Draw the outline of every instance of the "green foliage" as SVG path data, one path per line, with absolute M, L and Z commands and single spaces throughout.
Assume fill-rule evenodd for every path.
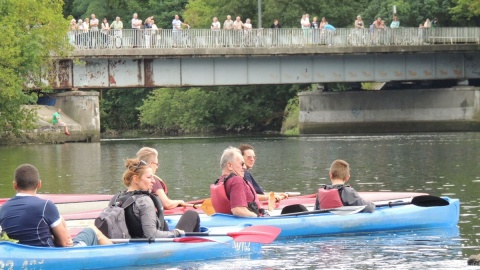
M 34 126 L 32 112 L 21 107 L 25 104 L 35 103 L 35 96 L 22 92 L 26 84 L 30 83 L 39 87 L 43 85 L 41 80 L 46 76 L 42 71 L 49 70 L 53 66 L 51 54 L 64 55 L 68 40 L 57 38 L 66 35 L 68 23 L 62 16 L 62 0 L 0 0 L 0 23 L 1 27 L 0 36 L 0 116 L 0 133 L 11 132 L 18 135 L 22 129 L 29 129 Z
M 281 130 L 281 133 L 285 135 L 298 135 L 299 133 L 299 98 L 300 97 L 296 96 L 295 97 L 289 100 L 285 109 L 284 121 L 283 122 Z
M 454 21 L 459 22 L 463 22 L 464 25 L 466 21 L 467 22 L 472 22 L 476 21 L 477 22 L 476 26 L 478 26 L 480 21 L 480 1 L 476 0 L 453 0 L 455 5 L 450 9 L 450 13 L 452 16 Z
M 288 100 L 297 93 L 299 87 L 285 86 L 246 86 L 242 87 L 224 87 L 177 89 L 168 88 L 155 90 L 140 108 L 140 119 L 143 124 L 152 126 L 164 132 L 171 133 L 181 132 L 188 133 L 196 132 L 230 131 L 236 132 L 247 131 L 262 131 L 268 129 L 279 129 L 282 120 L 284 108 Z
M 110 129 L 124 131 L 130 129 L 138 129 L 140 126 L 139 117 L 139 113 L 136 108 L 143 104 L 143 99 L 147 97 L 148 93 L 152 90 L 146 89 L 113 89 L 109 90 L 102 90 L 100 105 L 101 110 L 100 114 L 101 122 L 101 130 L 105 131 Z

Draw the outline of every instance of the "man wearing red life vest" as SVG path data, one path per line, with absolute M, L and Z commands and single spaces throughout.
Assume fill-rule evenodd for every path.
M 329 174 L 331 181 L 331 185 L 322 185 L 318 190 L 315 208 L 317 210 L 335 208 L 343 206 L 359 206 L 366 205 L 365 209 L 362 212 L 372 213 L 375 209 L 375 205 L 371 202 L 362 199 L 356 191 L 351 187 L 344 184 L 350 179 L 350 173 L 349 164 L 343 160 L 335 160 L 331 165 Z
M 222 170 L 222 176 L 210 187 L 212 204 L 217 213 L 233 214 L 235 216 L 250 217 L 264 216 L 266 212 L 259 207 L 259 200 L 254 188 L 249 182 L 244 179 L 244 174 L 246 167 L 243 157 L 239 149 L 230 146 L 229 148 L 225 149 L 221 158 L 220 163 Z

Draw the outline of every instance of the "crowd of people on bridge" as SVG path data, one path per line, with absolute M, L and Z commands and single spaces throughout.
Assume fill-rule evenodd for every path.
M 106 48 L 126 46 L 148 48 L 155 47 L 166 38 L 159 34 L 159 28 L 156 24 L 153 16 L 149 16 L 143 21 L 139 18 L 138 14 L 134 13 L 131 20 L 130 27 L 134 32 L 129 38 L 126 45 L 122 32 L 126 28 L 120 17 L 116 17 L 110 24 L 106 17 L 100 22 L 95 14 L 91 14 L 90 18 L 71 20 L 69 30 L 69 37 L 71 44 L 83 49 L 92 48 Z M 262 33 L 258 31 L 254 33 L 251 19 L 247 18 L 244 23 L 239 15 L 233 20 L 231 15 L 227 15 L 222 25 L 217 17 L 212 18 L 211 28 L 211 43 L 215 46 L 224 46 L 228 47 L 241 46 L 250 46 L 257 42 L 256 36 Z M 302 14 L 300 21 L 300 26 L 304 34 L 303 44 L 320 44 L 331 45 L 334 41 L 335 27 L 329 23 L 326 17 L 319 19 L 316 15 L 310 20 L 309 14 Z M 401 26 L 398 16 L 394 13 L 389 28 L 383 18 L 379 17 L 370 24 L 364 22 L 361 15 L 357 16 L 352 28 L 359 31 L 353 33 L 351 39 L 365 39 L 365 35 L 356 33 L 366 29 L 370 34 L 369 41 L 373 44 L 383 44 L 387 43 L 383 30 L 389 29 L 397 29 Z M 191 44 L 191 36 L 181 31 L 191 27 L 180 20 L 179 15 L 175 15 L 172 21 L 172 33 L 170 47 L 185 47 Z M 431 20 L 427 18 L 424 23 L 419 24 L 419 36 L 425 36 L 425 29 L 434 28 L 439 26 L 437 18 Z M 272 37 L 271 45 L 275 46 L 279 41 L 278 31 L 269 32 Z M 278 19 L 275 19 L 269 28 L 273 30 L 283 28 Z M 390 36 L 388 42 L 394 38 Z

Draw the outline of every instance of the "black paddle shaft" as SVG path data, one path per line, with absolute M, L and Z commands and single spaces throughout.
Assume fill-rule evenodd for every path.
M 448 201 L 442 198 L 436 196 L 428 195 L 422 195 L 414 197 L 411 201 L 412 202 L 389 202 L 388 204 L 384 204 L 376 205 L 376 207 L 380 207 L 385 206 L 391 207 L 401 205 L 407 205 L 412 204 L 421 207 L 430 207 L 445 206 L 450 205 Z

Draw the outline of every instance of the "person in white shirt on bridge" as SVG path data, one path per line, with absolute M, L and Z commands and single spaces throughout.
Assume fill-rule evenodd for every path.
M 134 31 L 134 38 L 133 47 L 135 48 L 139 46 L 140 45 L 141 37 L 140 31 L 142 23 L 142 20 L 138 19 L 138 14 L 136 13 L 134 13 L 131 22 L 131 26 Z
M 218 17 L 214 17 L 211 25 L 211 29 L 213 34 L 213 45 L 215 46 L 219 46 L 219 39 L 221 27 L 220 23 L 217 18 Z
M 175 15 L 174 20 L 172 20 L 173 38 L 173 42 L 174 42 L 173 46 L 176 47 L 178 43 L 182 42 L 181 41 L 180 38 L 181 34 L 182 26 L 183 25 L 187 26 L 189 29 L 189 25 L 185 23 L 184 23 L 179 19 L 179 15 Z

